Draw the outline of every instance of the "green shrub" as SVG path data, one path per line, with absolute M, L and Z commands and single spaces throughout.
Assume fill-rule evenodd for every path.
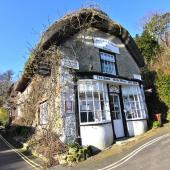
M 156 85 L 158 94 L 160 98 L 168 107 L 169 109 L 170 107 L 170 75 L 167 75 L 162 72 L 163 71 L 158 71 L 157 76 Z
M 3 126 L 7 126 L 7 125 L 9 122 L 9 114 L 7 110 L 5 108 L 1 107 L 0 108 L 0 124 Z
M 161 123 L 159 121 L 155 121 L 152 123 L 152 127 L 155 128 L 161 127 Z
M 81 146 L 77 143 L 74 143 L 69 145 L 69 150 L 67 154 L 61 155 L 59 157 L 60 163 L 63 162 L 67 164 L 71 164 L 70 165 L 73 163 L 85 160 L 92 155 L 91 147 L 89 146 L 85 147 Z

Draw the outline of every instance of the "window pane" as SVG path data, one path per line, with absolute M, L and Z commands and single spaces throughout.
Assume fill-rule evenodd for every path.
M 87 112 L 81 112 L 81 122 L 87 122 Z
M 98 101 L 94 101 L 95 110 L 100 110 L 100 102 Z
M 94 112 L 88 112 L 88 122 L 94 122 Z
M 86 107 L 86 101 L 80 101 L 80 111 L 83 111 L 87 110 Z
M 100 100 L 104 100 L 103 96 L 103 92 L 100 92 Z
M 86 92 L 87 100 L 93 100 L 92 96 L 92 92 Z
M 86 82 L 86 87 L 87 91 L 92 91 L 93 89 L 93 87 L 92 82 Z
M 106 112 L 102 111 L 101 114 L 102 112 L 102 120 L 106 120 Z
M 104 108 L 104 101 L 101 101 L 101 109 L 103 112 Z
M 89 111 L 93 111 L 93 101 L 87 101 L 87 110 Z
M 99 93 L 98 92 L 94 92 L 94 100 L 99 100 Z
M 139 118 L 141 118 L 141 111 L 140 110 L 136 110 L 137 116 Z
M 97 111 L 96 113 L 95 111 L 95 120 L 96 122 L 100 122 L 102 118 L 101 111 Z
M 94 82 L 93 85 L 93 91 L 96 92 L 99 90 L 99 83 L 98 82 Z
M 129 110 L 128 112 L 127 110 L 126 115 L 127 119 L 131 119 L 132 117 L 132 115 Z
M 104 110 L 105 110 L 109 111 L 110 109 L 109 102 L 105 102 L 104 105 Z
M 134 96 L 133 95 L 129 95 L 129 99 L 130 101 L 134 101 Z
M 79 95 L 80 100 L 85 100 L 85 92 L 80 92 Z
M 79 86 L 79 91 L 86 91 L 86 85 L 82 83 L 80 83 Z

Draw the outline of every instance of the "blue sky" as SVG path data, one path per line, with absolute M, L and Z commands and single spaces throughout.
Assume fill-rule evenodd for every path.
M 88 0 L 25 0 L 0 0 L 0 73 L 8 69 L 12 69 L 15 73 L 15 79 L 17 79 L 18 73 L 23 70 L 24 64 L 30 53 L 29 49 L 35 46 L 40 38 L 41 32 L 47 29 L 48 25 L 52 23 L 56 20 L 63 16 L 64 14 L 88 5 L 90 1 Z M 138 26 L 139 21 L 150 12 L 159 11 L 170 11 L 170 0 L 121 0 L 123 1 L 115 0 L 92 0 L 113 19 L 123 25 L 130 33 L 133 37 L 136 33 L 140 33 Z

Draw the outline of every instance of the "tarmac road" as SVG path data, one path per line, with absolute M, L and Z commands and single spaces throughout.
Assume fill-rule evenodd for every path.
M 0 170 L 31 170 L 32 168 L 29 164 L 24 161 L 21 157 L 8 147 L 0 137 Z
M 81 164 L 81 163 L 76 166 L 72 167 L 62 167 L 60 166 L 52 168 L 52 170 L 104 170 L 170 170 L 170 133 L 166 133 L 168 134 L 161 135 L 144 142 L 131 150 L 127 152 L 123 152 L 122 154 L 115 155 L 105 159 L 101 159 L 99 163 L 99 160 L 98 163 L 91 161 L 85 161 L 85 162 Z
M 170 136 L 166 136 L 168 137 L 163 138 L 142 150 L 133 157 L 123 164 L 116 168 L 114 169 L 117 170 L 156 170 L 170 170 Z

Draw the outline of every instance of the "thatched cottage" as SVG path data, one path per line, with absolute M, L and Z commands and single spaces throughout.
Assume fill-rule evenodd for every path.
M 107 14 L 102 11 L 97 9 L 87 8 L 72 13 L 65 16 L 51 25 L 43 35 L 37 46 L 33 51 L 28 61 L 25 66 L 22 76 L 14 86 L 11 95 L 15 100 L 15 106 L 13 106 L 11 111 L 15 119 L 24 119 L 27 124 L 40 129 L 48 129 L 58 134 L 61 140 L 66 143 L 70 143 L 80 138 L 82 145 L 91 145 L 99 149 L 103 149 L 113 144 L 116 139 L 124 137 L 140 135 L 147 130 L 147 111 L 141 76 L 140 68 L 144 66 L 144 61 L 133 39 L 130 35 L 128 31 L 119 24 L 109 18 Z

